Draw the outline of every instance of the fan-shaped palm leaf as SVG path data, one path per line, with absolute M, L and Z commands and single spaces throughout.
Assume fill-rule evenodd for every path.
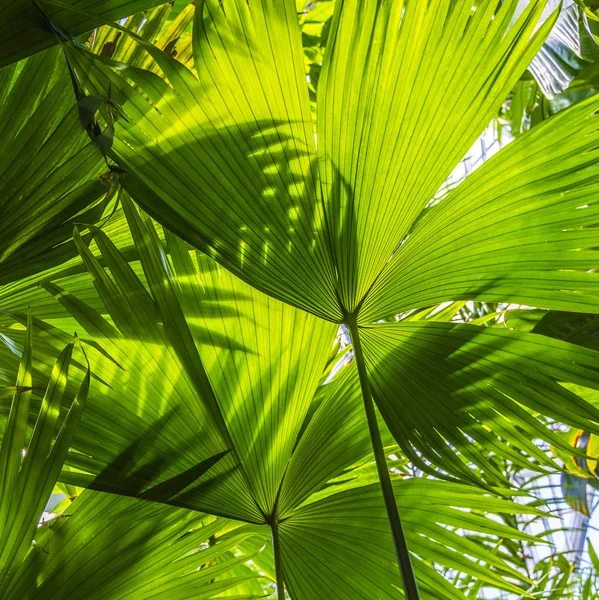
M 0 69 L 0 153 L 3 158 L 0 164 L 0 210 L 2 214 L 0 229 L 0 285 L 8 284 L 65 261 L 77 254 L 71 239 L 73 223 L 97 223 L 102 216 L 112 195 L 109 176 L 99 177 L 107 170 L 98 147 L 89 141 L 80 124 L 64 58 L 56 48 L 39 54 L 22 63 Z
M 340 528 L 318 533 L 323 521 L 314 514 L 344 506 L 348 528 L 361 532 L 375 514 L 379 526 L 384 504 L 378 487 L 368 486 L 375 474 L 371 468 L 354 469 L 371 460 L 369 438 L 361 405 L 356 363 L 349 363 L 335 380 L 319 391 L 314 410 L 309 410 L 315 388 L 328 358 L 324 341 L 332 342 L 335 327 L 255 291 L 167 232 L 167 256 L 149 219 L 140 217 L 125 197 L 123 202 L 144 269 L 127 263 L 101 230 L 92 230 L 105 268 L 86 246 L 78 244 L 110 316 L 110 322 L 77 298 L 50 283 L 45 284 L 87 332 L 94 379 L 89 407 L 67 463 L 89 474 L 64 471 L 61 480 L 140 498 L 188 507 L 256 523 L 263 537 L 270 529 L 278 541 L 275 554 L 280 595 L 284 583 L 295 597 L 307 599 L 322 577 L 323 585 L 339 585 L 317 565 L 370 553 L 369 545 L 358 543 L 349 548 Z M 428 481 L 401 482 L 393 475 L 399 505 L 407 510 L 406 536 L 413 543 L 416 574 L 425 598 L 460 597 L 461 591 L 450 586 L 429 564 L 424 548 L 448 545 L 456 550 L 438 554 L 433 562 L 482 576 L 505 589 L 514 589 L 508 580 L 518 575 L 483 546 L 475 548 L 446 526 L 463 527 L 489 536 L 490 549 L 508 530 L 499 531 L 491 522 L 450 507 L 459 506 L 491 511 L 511 511 L 517 508 L 460 485 Z M 377 585 L 384 597 L 394 597 L 400 583 L 384 526 L 367 533 L 382 555 Z M 65 334 L 37 320 L 41 359 L 49 363 Z M 343 584 L 347 599 L 363 597 L 371 562 L 362 559 L 354 577 Z M 39 584 L 46 592 L 58 584 L 63 553 L 56 548 L 57 558 L 49 561 L 48 583 Z M 414 513 L 414 498 L 428 495 L 436 496 L 431 513 Z M 208 382 L 193 388 L 200 391 L 195 398 L 179 382 L 196 377 L 204 369 Z M 201 468 L 211 452 L 231 450 L 207 471 Z M 458 558 L 466 545 L 474 560 Z M 314 565 L 300 576 L 296 564 Z M 6 329 L 17 343 L 22 341 L 17 330 Z M 476 566 L 480 561 L 494 566 L 491 570 Z M 331 547 L 341 551 L 332 558 L 327 555 Z M 20 585 L 25 585 L 29 571 L 24 571 Z M 69 535 L 78 536 L 74 521 Z M 322 545 L 325 534 L 333 546 Z M 387 433 L 384 445 L 393 444 Z M 169 587 L 179 580 L 168 578 Z M 210 446 L 208 432 L 216 441 Z M 199 414 L 204 427 L 197 427 Z
M 598 100 L 594 98 L 567 110 L 517 140 L 438 204 L 430 204 L 435 192 L 493 116 L 515 82 L 534 57 L 554 23 L 557 12 L 536 30 L 545 2 L 533 2 L 514 20 L 518 2 L 483 1 L 473 11 L 470 1 L 407 2 L 348 0 L 337 2 L 318 89 L 315 140 L 294 3 L 205 0 L 197 4 L 193 44 L 196 73 L 140 39 L 165 76 L 110 63 L 74 44 L 66 50 L 86 92 L 111 97 L 123 118 L 117 124 L 113 157 L 126 172 L 122 180 L 136 201 L 169 228 L 263 291 L 329 320 L 348 324 L 353 338 L 371 436 L 400 555 L 407 560 L 370 395 L 372 391 L 389 420 L 389 398 L 401 404 L 407 391 L 393 369 L 373 368 L 381 362 L 367 342 L 371 323 L 399 312 L 449 300 L 469 299 L 522 302 L 552 308 L 599 312 L 591 227 L 598 220 L 592 199 L 597 131 L 593 116 Z M 456 470 L 449 446 L 430 455 L 430 440 L 417 446 L 442 468 Z M 444 429 L 447 443 L 458 439 L 463 422 L 456 419 Z M 493 361 L 493 377 L 509 376 L 510 365 L 505 359 Z M 527 385 L 533 385 L 535 365 L 528 361 Z M 405 569 L 411 597 L 417 593 Z M 502 401 L 494 395 L 491 411 Z M 531 399 L 534 393 L 527 390 L 520 397 Z M 597 420 L 590 411 L 580 418 Z M 403 421 L 405 407 L 395 413 Z
M 31 552 L 16 574 L 5 598 L 9 599 L 88 598 L 113 600 L 131 598 L 142 600 L 153 598 L 184 599 L 190 598 L 209 599 L 220 595 L 230 589 L 254 587 L 255 592 L 236 596 L 244 599 L 263 597 L 255 572 L 246 567 L 244 575 L 240 567 L 251 557 L 233 552 L 243 540 L 254 533 L 230 531 L 232 525 L 226 520 L 140 500 L 86 491 L 36 537 L 39 550 Z

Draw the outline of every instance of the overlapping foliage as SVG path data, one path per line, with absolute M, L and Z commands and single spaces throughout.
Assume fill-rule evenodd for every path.
M 0 477 L 0 596 L 10 598 L 253 598 L 272 593 L 281 598 L 473 598 L 484 585 L 514 593 L 562 589 L 570 575 L 554 586 L 555 565 L 533 581 L 510 544 L 539 541 L 510 524 L 511 515 L 540 515 L 537 505 L 513 502 L 505 464 L 549 473 L 560 466 L 539 442 L 550 443 L 562 459 L 577 451 L 549 425 L 556 422 L 599 436 L 597 347 L 566 333 L 558 310 L 595 316 L 599 306 L 596 254 L 597 95 L 590 94 L 530 128 L 512 95 L 515 140 L 440 200 L 437 190 L 503 105 L 529 66 L 545 92 L 563 91 L 548 57 L 582 23 L 592 41 L 591 13 L 574 4 L 548 12 L 546 2 L 341 0 L 305 5 L 288 1 L 205 0 L 175 9 L 159 2 L 16 3 L 7 11 L 0 50 L 0 147 L 2 152 L 0 266 L 2 412 L 5 416 Z M 499 314 L 487 322 L 457 323 L 456 314 L 466 301 L 534 305 L 548 314 L 533 331 L 513 327 Z M 34 532 L 53 485 L 67 496 L 55 519 Z M 351 348 L 339 347 L 339 323 L 350 333 Z M 121 23 L 112 20 L 154 7 Z

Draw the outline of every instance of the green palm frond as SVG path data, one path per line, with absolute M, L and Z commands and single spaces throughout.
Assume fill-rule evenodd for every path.
M 266 543 L 255 533 L 238 530 L 226 520 L 136 499 L 86 491 L 37 536 L 37 550 L 31 552 L 16 574 L 6 598 L 38 600 L 63 597 L 108 599 L 112 600 L 134 598 L 141 600 L 152 598 L 185 599 L 192 597 L 207 600 L 221 595 L 229 590 L 245 591 L 254 587 L 254 592 L 236 596 L 249 599 L 263 597 L 256 573 L 243 566 L 251 556 L 236 552 L 238 545 L 249 537 L 257 537 L 260 544 Z
M 291 596 L 303 600 L 317 597 L 348 598 L 375 597 L 385 599 L 403 597 L 381 491 L 377 483 L 334 494 L 300 508 L 281 524 L 281 547 L 283 568 Z M 511 577 L 526 587 L 526 577 L 505 563 L 505 555 L 492 552 L 496 538 L 509 537 L 516 540 L 520 534 L 475 513 L 461 510 L 467 508 L 510 513 L 526 511 L 526 507 L 501 500 L 492 500 L 479 490 L 465 486 L 421 479 L 395 482 L 394 489 L 409 545 L 413 553 L 414 568 L 422 597 L 427 599 L 464 598 L 463 592 L 446 581 L 431 565 L 443 565 L 474 576 L 491 585 L 516 592 L 521 588 L 508 581 Z M 488 545 L 479 545 L 459 535 L 460 531 L 484 531 L 490 537 L 485 540 Z
M 88 351 L 102 392 L 81 427 L 81 437 L 76 439 L 69 464 L 93 475 L 103 474 L 105 484 L 116 469 L 124 473 L 139 460 L 151 466 L 160 453 L 170 458 L 167 470 L 153 484 L 176 476 L 223 452 L 228 452 L 192 490 L 168 501 L 252 522 L 264 522 L 264 515 L 272 514 L 280 482 L 328 358 L 336 327 L 262 295 L 216 266 L 213 261 L 191 252 L 188 246 L 169 234 L 167 240 L 172 266 L 168 261 L 151 221 L 142 219 L 127 199 L 123 200 L 141 260 L 142 270 L 138 276 L 101 230 L 92 230 L 104 263 L 110 268 L 110 275 L 79 237 L 75 238 L 111 322 L 73 295 L 49 282 L 43 286 L 56 296 L 94 342 Z M 39 333 L 50 355 L 66 334 L 38 320 Z M 121 413 L 117 423 L 109 426 L 105 419 L 116 409 Z M 88 476 L 69 474 L 72 483 L 91 483 Z M 19 332 L 9 331 L 13 339 L 18 340 Z M 129 453 L 130 464 L 122 463 Z
M 280 546 L 277 561 L 292 597 L 312 597 L 305 589 L 330 585 L 319 569 L 299 575 L 297 564 L 346 560 L 345 553 L 356 558 L 371 548 L 358 541 L 349 549 L 340 529 L 318 534 L 310 515 L 321 507 L 336 515 L 338 502 L 352 517 L 339 516 L 339 524 L 365 532 L 384 557 L 377 581 L 387 598 L 399 593 L 401 584 L 384 522 L 384 504 L 376 480 L 355 362 L 345 365 L 332 381 L 319 388 L 320 375 L 326 367 L 335 327 L 256 291 L 167 231 L 162 243 L 150 219 L 140 215 L 125 196 L 122 201 L 142 263 L 128 263 L 100 229 L 91 230 L 103 264 L 84 245 L 78 244 L 110 320 L 50 282 L 43 285 L 64 305 L 86 334 L 83 339 L 93 365 L 90 404 L 60 480 L 131 498 L 123 501 L 144 511 L 174 510 L 168 504 L 257 523 L 239 531 L 278 536 Z M 462 506 L 490 512 L 530 511 L 525 505 L 511 505 L 465 486 L 425 480 L 401 481 L 402 475 L 393 475 L 397 503 L 408 514 L 404 524 L 423 598 L 462 597 L 462 592 L 443 580 L 434 565 L 483 576 L 494 585 L 515 590 L 510 580 L 517 575 L 504 556 L 496 557 L 487 550 L 497 543 L 497 536 L 519 536 L 517 530 L 498 530 L 492 522 L 451 507 Z M 35 330 L 48 363 L 65 334 L 37 319 Z M 347 597 L 362 597 L 372 564 L 361 559 L 354 578 L 344 582 Z M 468 528 L 479 533 L 487 543 L 475 547 L 445 527 Z M 415 495 L 423 502 L 427 494 L 434 498 L 431 513 L 410 513 Z M 399 452 L 381 420 L 387 452 Z M 39 593 L 52 589 L 56 576 L 49 574 Z M 101 501 L 123 508 L 125 519 L 137 524 L 118 500 Z M 454 554 L 467 548 L 474 558 L 464 561 Z M 68 521 L 72 536 L 79 535 L 73 515 Z M 179 572 L 173 572 L 164 585 L 175 586 Z M 52 548 L 52 538 L 42 537 L 39 544 Z M 123 570 L 124 581 L 135 580 L 133 572 Z M 18 330 L 9 329 L 16 344 L 20 342 Z M 449 544 L 456 549 L 443 554 L 439 548 Z M 193 383 L 199 376 L 203 368 L 207 381 Z M 324 534 L 331 539 L 331 549 L 321 541 Z M 490 561 L 492 571 L 476 566 Z M 333 546 L 342 552 L 329 558 Z M 190 393 L 180 384 L 187 379 Z M 62 565 L 58 549 L 55 565 Z M 21 585 L 29 578 L 24 570 Z
M 28 317 L 24 346 L 19 365 L 15 391 L 3 435 L 0 450 L 0 595 L 4 597 L 23 561 L 30 549 L 39 520 L 61 470 L 81 418 L 86 401 L 90 384 L 89 365 L 84 371 L 84 376 L 70 405 L 65 396 L 74 345 L 74 340 L 63 349 L 51 370 L 47 387 L 31 433 L 28 436 L 29 405 L 34 384 L 40 380 L 32 374 L 32 340 L 33 328 Z M 63 421 L 59 424 L 60 407 L 65 407 L 66 414 Z
M 41 53 L 21 63 L 0 69 L 0 156 L 0 209 L 2 216 L 0 243 L 0 285 L 5 285 L 59 264 L 73 257 L 77 253 L 71 238 L 74 223 L 97 223 L 104 214 L 112 194 L 109 175 L 103 175 L 107 168 L 97 147 L 89 141 L 79 122 L 77 106 L 73 98 L 69 76 L 64 58 L 57 48 Z
M 2 70 L 5 113 L 19 116 L 3 126 L 12 149 L 37 148 L 17 156 L 14 179 L 8 166 L 8 237 L 0 242 L 0 300 L 16 314 L 0 317 L 0 333 L 12 350 L 29 347 L 32 330 L 36 340 L 32 378 L 49 378 L 56 357 L 77 329 L 92 363 L 90 400 L 61 473 L 62 484 L 93 488 L 74 505 L 73 516 L 46 539 L 60 551 L 38 584 L 40 596 L 62 588 L 63 539 L 81 535 L 72 523 L 105 503 L 163 514 L 165 523 L 200 517 L 186 509 L 234 520 L 238 535 L 272 536 L 273 546 L 255 557 L 275 583 L 277 596 L 357 598 L 458 598 L 484 584 L 519 594 L 532 585 L 501 540 L 524 535 L 483 515 L 533 510 L 492 496 L 507 491 L 505 460 L 515 468 L 556 469 L 538 440 L 572 450 L 547 424 L 556 422 L 599 434 L 599 414 L 591 396 L 599 387 L 594 346 L 559 335 L 549 339 L 553 310 L 599 314 L 596 244 L 597 95 L 589 96 L 525 131 L 514 102 L 516 139 L 441 198 L 437 192 L 529 68 L 538 70 L 565 26 L 545 0 L 420 1 L 344 0 L 307 6 L 292 0 L 201 0 L 171 18 L 171 7 L 160 2 L 99 3 L 47 0 L 32 9 L 43 26 L 23 36 L 36 23 L 17 2 L 8 43 L 0 42 L 0 65 L 61 43 L 78 102 L 79 119 L 64 95 L 66 71 L 47 71 L 52 49 Z M 510 302 L 550 311 L 532 332 L 510 330 Z M 191 578 L 176 569 L 156 588 L 173 595 L 203 585 L 202 573 Z M 114 582 L 116 598 L 133 592 L 141 577 L 134 560 Z M 349 334 L 353 359 L 337 372 L 336 328 L 341 322 Z M 470 300 L 492 306 L 471 324 L 450 323 Z M 86 377 L 87 365 L 74 360 L 64 394 L 70 400 Z M 0 351 L 0 373 L 16 372 L 18 359 Z M 31 103 L 19 102 L 37 72 L 43 73 Z M 107 168 L 108 195 L 98 194 L 97 175 Z M 260 543 L 250 537 L 234 541 L 236 553 Z M 20 417 L 31 420 L 41 398 L 32 389 L 32 405 Z M 144 524 L 132 518 L 132 540 L 146 536 Z M 406 478 L 408 464 L 433 478 Z M 31 165 L 39 167 L 32 180 L 16 188 Z M 110 532 L 96 542 L 98 554 L 111 544 Z M 137 561 L 148 568 L 161 557 L 153 553 Z M 73 37 L 97 26 L 87 43 Z M 231 573 L 247 572 L 245 554 Z M 83 589 L 90 581 L 71 563 Z M 23 307 L 31 304 L 33 317 L 28 327 Z M 110 21 L 138 12 L 118 25 Z M 49 105 L 61 107 L 48 119 Z
M 48 25 L 41 10 L 45 11 L 76 36 L 88 32 L 102 23 L 104 19 L 115 20 L 164 3 L 164 0 L 80 0 L 72 5 L 81 12 L 76 14 L 71 11 L 56 6 L 43 0 L 16 0 L 2 7 L 2 19 L 0 29 L 0 66 L 9 65 L 58 43 L 53 31 Z

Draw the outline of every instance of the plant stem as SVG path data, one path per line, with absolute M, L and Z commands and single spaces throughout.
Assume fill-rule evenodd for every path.
M 380 484 L 390 525 L 404 590 L 407 600 L 420 600 L 419 592 L 405 536 L 401 522 L 388 468 L 385 454 L 379 429 L 361 344 L 356 317 L 352 316 L 345 321 L 350 333 L 357 365 L 366 415 Z
M 273 549 L 275 568 L 275 573 L 277 593 L 277 600 L 285 600 L 285 591 L 280 548 L 280 544 L 278 522 L 276 515 L 273 515 L 270 525 L 272 536 Z

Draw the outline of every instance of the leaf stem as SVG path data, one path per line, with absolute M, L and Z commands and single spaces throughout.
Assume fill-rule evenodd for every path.
M 414 572 L 393 489 L 377 420 L 375 408 L 371 394 L 369 380 L 364 359 L 356 317 L 352 315 L 347 317 L 346 324 L 349 329 L 359 376 L 366 415 L 380 484 L 390 525 L 404 590 L 406 595 L 406 600 L 420 600 L 419 592 Z
M 281 556 L 278 520 L 275 512 L 269 523 L 272 535 L 273 552 L 274 556 L 275 572 L 277 595 L 277 600 L 285 600 L 285 591 Z

